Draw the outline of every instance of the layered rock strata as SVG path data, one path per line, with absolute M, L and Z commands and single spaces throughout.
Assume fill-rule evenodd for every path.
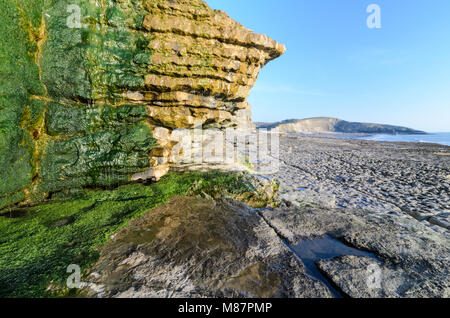
M 6 0 L 0 4 L 4 16 L 0 25 L 2 36 L 0 43 L 0 134 L 0 209 L 19 202 L 31 203 L 41 200 L 56 192 L 85 187 L 105 187 L 140 179 L 159 178 L 179 159 L 171 155 L 173 147 L 181 142 L 172 136 L 174 129 L 185 129 L 185 135 L 195 126 L 220 129 L 250 125 L 250 108 L 246 100 L 260 70 L 266 63 L 285 52 L 285 47 L 264 35 L 256 34 L 242 26 L 220 11 L 212 10 L 201 0 L 105 0 L 101 1 L 77 0 L 30 0 L 26 1 Z M 193 144 L 185 144 L 176 151 L 182 153 Z

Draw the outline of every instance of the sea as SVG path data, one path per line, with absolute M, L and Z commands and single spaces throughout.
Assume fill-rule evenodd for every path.
M 381 141 L 394 142 L 402 142 L 425 143 L 430 143 L 439 144 L 443 145 L 450 146 L 450 132 L 444 132 L 440 133 L 432 133 L 421 135 L 390 135 L 380 134 L 368 135 L 340 134 L 335 135 L 341 138 L 358 139 L 365 140 Z

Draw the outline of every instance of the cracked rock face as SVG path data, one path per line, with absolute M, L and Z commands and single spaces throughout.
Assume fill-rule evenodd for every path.
M 177 159 L 171 160 L 171 149 L 178 141 L 171 139 L 172 131 L 177 128 L 190 129 L 199 124 L 220 129 L 228 127 L 250 125 L 250 108 L 246 100 L 261 68 L 268 62 L 284 53 L 284 46 L 268 38 L 248 30 L 222 12 L 213 10 L 200 0 L 107 0 L 96 2 L 85 0 L 29 0 L 25 2 L 17 0 L 1 1 L 0 8 L 4 15 L 0 24 L 1 37 L 0 45 L 0 102 L 0 208 L 20 202 L 35 202 L 43 199 L 52 193 L 73 188 L 113 185 L 140 178 L 160 178 Z
M 349 256 L 344 256 L 328 260 L 321 260 L 317 262 L 318 268 L 337 285 L 344 294 L 354 298 L 393 298 L 404 297 L 418 298 L 441 297 L 449 298 L 448 282 L 443 281 L 439 282 L 439 279 L 432 280 L 429 276 L 409 270 L 397 265 L 386 264 L 380 261 L 376 262 L 372 259 L 367 257 Z
M 101 249 L 99 261 L 91 270 L 80 296 L 99 297 L 269 297 L 332 297 L 326 286 L 306 275 L 302 262 L 298 259 L 259 215 L 247 206 L 231 200 L 224 202 L 192 197 L 175 197 L 167 204 L 149 212 L 141 218 L 133 220 L 130 225 L 114 236 L 111 241 Z
M 273 228 L 291 244 L 295 245 L 301 241 L 328 236 L 333 237 L 359 250 L 371 252 L 376 255 L 376 260 L 363 256 L 354 256 L 346 255 L 330 259 L 321 259 L 316 261 L 316 265 L 327 279 L 340 289 L 342 294 L 357 298 L 372 297 L 449 297 L 450 293 L 449 268 L 449 240 L 444 236 L 435 232 L 423 224 L 418 224 L 414 219 L 390 214 L 380 217 L 367 211 L 355 209 L 329 209 L 312 206 L 296 207 L 292 206 L 262 211 L 264 218 L 268 223 Z M 368 281 L 372 276 L 375 281 Z

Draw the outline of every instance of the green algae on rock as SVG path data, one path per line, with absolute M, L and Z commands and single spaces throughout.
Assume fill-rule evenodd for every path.
M 2 35 L 0 42 L 0 170 L 1 179 L 0 184 L 0 208 L 24 199 L 26 194 L 24 190 L 31 184 L 33 176 L 32 154 L 34 146 L 32 136 L 27 127 L 35 125 L 39 120 L 39 115 L 43 103 L 34 102 L 30 99 L 31 95 L 44 95 L 44 88 L 39 78 L 39 69 L 35 62 L 38 58 L 39 50 L 38 42 L 41 16 L 32 8 L 41 6 L 41 1 L 30 1 L 31 8 L 19 8 L 16 4 L 20 1 L 1 1 L 0 6 L 2 17 L 0 24 L 0 31 Z
M 169 158 L 173 141 L 168 142 L 172 130 L 178 128 L 193 128 L 195 119 L 210 127 L 222 128 L 239 125 L 243 122 L 240 118 L 250 112 L 246 99 L 262 67 L 285 51 L 284 47 L 266 36 L 253 33 L 228 17 L 225 13 L 211 9 L 202 0 L 104 0 L 100 1 L 80 0 L 4 0 L 0 5 L 3 14 L 0 31 L 3 35 L 0 41 L 0 165 L 0 209 L 16 203 L 31 203 L 39 201 L 66 188 L 109 186 L 134 180 L 136 175 L 157 178 L 168 170 L 167 163 L 174 164 Z M 154 138 L 154 130 L 167 129 L 166 139 Z
M 108 21 L 118 14 L 111 14 L 110 6 L 120 5 L 118 1 L 103 1 L 100 7 L 89 1 L 20 1 L 8 0 L 1 3 L 1 10 L 6 13 L 1 27 L 6 36 L 2 38 L 0 46 L 1 62 L 0 109 L 1 119 L 0 171 L 3 177 L 0 183 L 0 208 L 24 200 L 28 202 L 41 200 L 50 192 L 57 192 L 67 187 L 106 186 L 131 181 L 130 175 L 149 167 L 149 154 L 155 143 L 147 119 L 145 106 L 119 103 L 122 99 L 118 91 L 132 87 L 137 88 L 144 78 L 139 76 L 139 65 L 132 61 L 134 56 L 145 53 L 148 42 L 142 34 L 135 32 L 138 9 L 126 8 L 127 18 L 120 22 L 116 17 L 112 26 Z M 67 26 L 68 5 L 79 5 L 83 14 L 87 15 L 85 28 L 71 28 Z M 139 5 L 136 1 L 119 1 L 125 3 Z
M 170 173 L 158 182 L 150 185 L 140 184 L 123 185 L 113 190 L 89 189 L 72 190 L 68 188 L 56 194 L 51 201 L 44 204 L 7 211 L 0 215 L 0 297 L 36 297 L 70 295 L 71 291 L 65 287 L 67 265 L 75 263 L 80 265 L 82 270 L 86 270 L 97 260 L 99 247 L 106 243 L 113 234 L 128 224 L 128 221 L 142 215 L 152 209 L 167 202 L 172 196 L 185 195 L 209 197 L 235 198 L 250 191 L 255 199 L 259 192 L 264 200 L 264 188 L 255 188 L 251 178 L 243 174 L 231 174 L 215 172 L 203 173 L 195 172 L 187 174 Z

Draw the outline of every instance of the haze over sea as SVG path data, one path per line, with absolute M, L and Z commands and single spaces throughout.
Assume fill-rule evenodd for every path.
M 450 146 L 450 132 L 444 132 L 442 133 L 434 133 L 419 135 L 390 135 L 380 134 L 359 136 L 351 135 L 345 136 L 345 134 L 340 135 L 340 137 L 345 138 L 358 139 L 379 141 L 402 142 L 430 143 L 432 143 Z

